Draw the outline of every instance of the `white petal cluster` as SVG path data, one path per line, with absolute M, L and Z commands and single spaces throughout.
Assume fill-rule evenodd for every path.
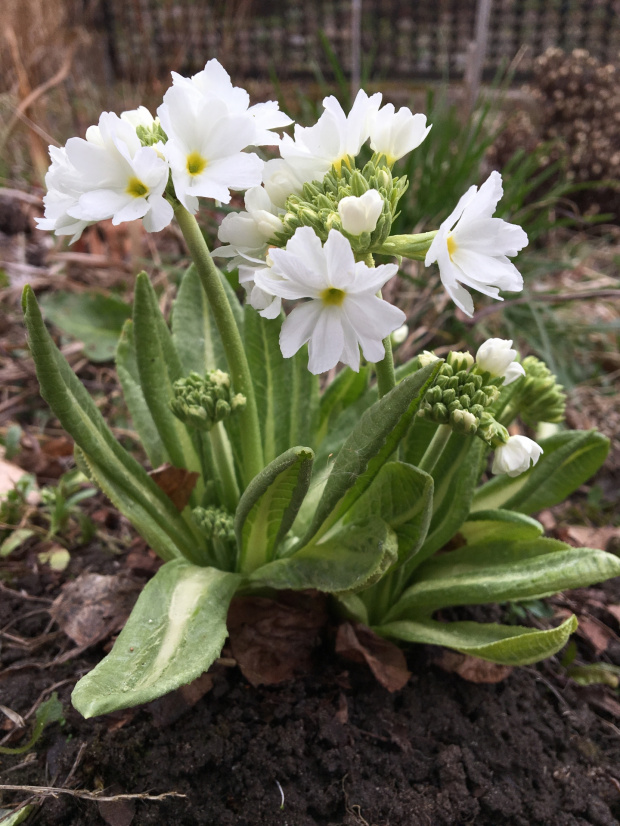
M 505 340 L 497 338 L 491 338 L 484 342 L 477 351 L 476 358 L 476 363 L 481 370 L 486 371 L 493 377 L 504 377 L 504 386 L 513 382 L 526 373 L 521 364 L 515 360 L 517 352 L 512 346 L 512 340 Z
M 98 125 L 87 129 L 86 140 L 71 137 L 63 150 L 50 150 L 52 164 L 46 176 L 45 217 L 37 223 L 40 229 L 53 229 L 58 234 L 72 234 L 72 241 L 76 241 L 87 224 L 110 218 L 116 224 L 141 218 L 147 231 L 154 232 L 163 229 L 172 219 L 173 209 L 163 196 L 168 180 L 168 166 L 159 154 L 157 147 L 142 147 L 132 123 L 112 113 L 103 112 L 100 117 Z
M 409 108 L 403 107 L 396 112 L 393 104 L 389 103 L 379 110 L 371 120 L 370 129 L 370 145 L 374 152 L 384 155 L 390 165 L 418 147 L 424 140 L 430 131 L 431 127 L 426 125 L 426 116 L 422 114 L 413 114 Z
M 515 435 L 509 437 L 506 443 L 496 448 L 492 468 L 492 474 L 505 474 L 511 477 L 515 477 L 526 471 L 537 463 L 543 452 L 542 448 L 534 441 L 522 435 Z
M 463 285 L 470 287 L 501 301 L 498 290 L 519 291 L 523 288 L 523 279 L 514 265 L 508 260 L 508 256 L 515 256 L 528 242 L 526 233 L 518 226 L 492 216 L 503 192 L 501 175 L 495 170 L 480 188 L 473 186 L 462 196 L 453 212 L 441 225 L 428 251 L 425 261 L 426 267 L 435 262 L 439 265 L 441 279 L 451 298 L 463 312 L 472 317 L 474 308 L 472 297 Z
M 374 231 L 384 206 L 383 198 L 377 190 L 370 189 L 361 196 L 347 196 L 341 199 L 338 204 L 338 212 L 340 216 L 343 230 L 352 235 L 357 236 L 364 232 L 370 233 Z
M 324 246 L 310 227 L 300 227 L 288 242 L 285 249 L 271 249 L 272 267 L 255 273 L 255 284 L 267 293 L 289 300 L 311 299 L 296 306 L 281 326 L 280 345 L 284 358 L 292 357 L 307 341 L 309 345 L 309 370 L 315 374 L 324 372 L 342 362 L 358 372 L 360 363 L 360 347 L 365 358 L 372 362 L 380 361 L 385 355 L 383 340 L 404 323 L 405 316 L 402 311 L 376 296 L 376 292 L 398 271 L 392 263 L 371 269 L 362 262 L 356 262 L 350 244 L 341 233 L 332 229 Z

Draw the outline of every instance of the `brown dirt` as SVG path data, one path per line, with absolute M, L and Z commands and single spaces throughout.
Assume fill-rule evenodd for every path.
M 569 681 L 556 659 L 536 668 L 517 669 L 500 684 L 472 684 L 435 666 L 437 650 L 420 646 L 409 651 L 409 666 L 414 675 L 404 689 L 392 695 L 378 685 L 366 669 L 334 658 L 328 633 L 310 674 L 279 686 L 252 688 L 227 660 L 213 670 L 213 688 L 190 709 L 177 693 L 140 709 L 84 721 L 68 704 L 72 684 L 103 655 L 100 646 L 62 663 L 59 656 L 69 648 L 67 638 L 50 626 L 46 603 L 24 599 L 23 594 L 45 599 L 55 596 L 61 581 L 88 570 L 111 574 L 126 565 L 96 545 L 74 556 L 66 575 L 21 570 L 9 585 L 23 595 L 2 591 L 0 622 L 6 636 L 1 656 L 0 703 L 24 715 L 55 683 L 66 710 L 66 723 L 50 725 L 37 745 L 34 758 L 1 757 L 0 783 L 107 790 L 122 794 L 179 792 L 186 797 L 105 805 L 65 795 L 46 798 L 31 822 L 44 826 L 149 826 L 153 824 L 240 826 L 453 826 L 583 826 L 620 824 L 620 734 L 613 721 L 617 712 L 612 690 L 599 687 L 580 688 Z M 611 581 L 596 596 L 614 605 L 620 602 L 620 581 Z M 26 800 L 25 792 L 5 792 L 2 804 Z M 612 643 L 605 657 L 620 664 L 620 645 Z

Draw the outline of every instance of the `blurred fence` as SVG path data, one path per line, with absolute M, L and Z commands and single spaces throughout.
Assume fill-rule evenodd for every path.
M 474 33 L 477 0 L 437 0 L 425 3 L 402 0 L 362 0 L 361 33 L 353 35 L 351 0 L 132 0 L 100 0 L 98 25 L 106 32 L 110 64 L 115 76 L 136 80 L 167 74 L 172 69 L 188 73 L 200 70 L 209 58 L 218 57 L 234 78 L 268 78 L 274 71 L 281 80 L 313 78 L 319 73 L 331 78 L 334 72 L 321 36 L 325 38 L 347 76 L 351 70 L 356 36 L 360 38 L 363 75 L 374 79 L 459 78 L 464 75 Z M 620 0 L 493 0 L 483 70 L 488 78 L 526 46 L 517 72 L 527 75 L 535 58 L 551 45 L 566 49 L 585 48 L 602 61 L 617 61 L 620 50 Z

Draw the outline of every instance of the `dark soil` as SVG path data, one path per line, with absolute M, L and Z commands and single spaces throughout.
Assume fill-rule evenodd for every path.
M 149 826 L 153 824 L 240 826 L 442 826 L 579 826 L 620 824 L 620 733 L 613 722 L 615 700 L 611 688 L 581 688 L 568 681 L 556 661 L 536 668 L 518 669 L 498 684 L 474 684 L 433 665 L 437 650 L 421 647 L 412 649 L 408 660 L 413 676 L 403 690 L 391 695 L 362 667 L 332 657 L 329 641 L 317 653 L 313 673 L 279 686 L 252 688 L 226 659 L 213 669 L 213 688 L 190 709 L 178 694 L 136 710 L 85 721 L 70 707 L 69 695 L 75 681 L 102 656 L 101 645 L 66 662 L 52 662 L 69 647 L 63 634 L 50 627 L 45 603 L 24 599 L 23 593 L 52 597 L 66 574 L 24 573 L 0 594 L 0 623 L 10 636 L 3 647 L 0 703 L 25 715 L 45 690 L 56 684 L 67 714 L 64 725 L 51 724 L 37 744 L 35 755 L 1 757 L 0 783 L 155 795 L 174 791 L 186 797 L 102 804 L 63 794 L 46 798 L 28 822 L 46 826 Z M 109 573 L 124 566 L 119 559 L 97 552 L 96 548 L 86 555 L 73 557 L 68 576 L 86 569 Z M 2 806 L 26 800 L 27 792 L 3 792 Z M 618 602 L 618 581 L 607 584 L 610 602 Z M 35 646 L 47 645 L 47 656 Z

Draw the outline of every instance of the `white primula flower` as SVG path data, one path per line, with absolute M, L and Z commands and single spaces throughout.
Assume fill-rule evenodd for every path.
M 510 477 L 516 477 L 537 463 L 544 450 L 534 441 L 522 435 L 515 435 L 509 437 L 506 443 L 496 448 L 492 468 L 492 474 L 506 474 Z
M 281 139 L 277 136 L 269 130 L 285 127 L 293 122 L 285 113 L 280 111 L 277 102 L 273 101 L 249 105 L 250 100 L 248 92 L 240 87 L 234 87 L 229 75 L 216 59 L 209 60 L 203 70 L 190 78 L 186 78 L 172 71 L 173 86 L 197 91 L 207 100 L 218 100 L 225 104 L 230 115 L 248 117 L 256 129 L 251 145 L 277 145 Z
M 103 112 L 100 117 L 98 125 L 87 130 L 86 139 L 72 138 L 66 144 L 67 157 L 80 176 L 80 188 L 82 192 L 76 205 L 67 210 L 68 214 L 80 220 L 93 222 L 111 218 L 114 225 L 141 218 L 148 232 L 160 231 L 171 222 L 173 215 L 172 207 L 163 196 L 168 180 L 168 165 L 159 155 L 154 147 L 143 147 L 132 125 L 112 113 Z
M 383 209 L 384 201 L 379 192 L 374 189 L 370 189 L 361 196 L 346 196 L 338 202 L 338 212 L 340 216 L 343 229 L 351 235 L 357 236 L 364 232 L 373 232 Z
M 385 155 L 389 166 L 419 146 L 429 133 L 431 126 L 426 127 L 426 116 L 422 114 L 413 114 L 409 108 L 403 107 L 396 112 L 393 104 L 389 103 L 379 110 L 371 122 L 370 133 L 370 145 L 374 152 Z
M 294 139 L 284 134 L 280 147 L 280 154 L 295 170 L 298 176 L 305 182 L 323 178 L 334 164 L 338 169 L 343 160 L 348 156 L 357 156 L 363 144 L 368 139 L 370 124 L 381 103 L 381 94 L 377 93 L 369 97 L 364 91 L 360 90 L 348 115 L 346 115 L 336 98 L 332 96 L 324 98 L 323 105 L 325 110 L 315 125 L 308 127 L 295 126 Z
M 491 338 L 483 343 L 478 350 L 476 356 L 476 363 L 481 369 L 490 373 L 492 377 L 504 377 L 504 386 L 511 383 L 526 373 L 519 362 L 515 361 L 517 351 L 512 348 L 512 340 L 505 340 L 497 338 Z
M 132 125 L 134 129 L 140 126 L 151 129 L 156 125 L 157 121 L 146 107 L 141 105 L 137 109 L 125 111 L 121 113 L 120 118 Z
M 301 193 L 305 181 L 301 172 L 288 162 L 280 158 L 266 161 L 263 171 L 263 184 L 273 204 L 280 208 L 284 208 L 286 200 L 293 193 L 297 194 Z
M 77 219 L 71 216 L 68 211 L 76 208 L 81 194 L 79 173 L 70 162 L 65 148 L 49 146 L 51 164 L 45 176 L 45 182 L 47 190 L 43 200 L 45 208 L 44 218 L 35 218 L 38 229 L 54 231 L 58 236 L 71 235 L 70 244 L 79 239 L 84 229 L 94 222 Z
M 528 242 L 527 236 L 521 227 L 492 216 L 503 191 L 501 175 L 495 170 L 480 188 L 473 186 L 462 196 L 453 212 L 441 225 L 426 255 L 425 264 L 438 263 L 442 282 L 453 300 L 467 315 L 472 316 L 474 310 L 472 297 L 462 283 L 500 301 L 499 290 L 518 291 L 523 288 L 523 280 L 519 272 L 506 256 L 515 256 Z
M 230 189 L 242 190 L 260 185 L 263 166 L 263 161 L 255 154 L 242 151 L 254 142 L 256 125 L 246 116 L 231 116 L 225 103 L 215 98 L 210 99 L 191 87 L 173 86 L 164 94 L 164 101 L 157 111 L 168 140 L 165 146 L 165 154 L 171 169 L 176 198 L 193 214 L 198 210 L 198 197 L 209 197 L 227 204 L 230 200 Z
M 259 186 L 250 188 L 245 194 L 245 201 L 246 211 L 231 213 L 225 216 L 218 230 L 218 239 L 228 245 L 217 248 L 213 254 L 217 256 L 231 258 L 231 268 L 243 263 L 238 256 L 257 258 L 261 258 L 265 255 L 268 243 L 278 231 L 282 230 L 282 222 L 277 216 L 278 210 L 272 203 L 265 189 Z
M 305 343 L 309 341 L 309 370 L 316 374 L 327 371 L 342 361 L 358 372 L 360 364 L 360 345 L 364 356 L 370 362 L 379 362 L 385 355 L 383 340 L 405 321 L 405 313 L 376 296 L 377 291 L 398 271 L 394 263 L 370 268 L 362 262 L 356 262 L 350 244 L 341 233 L 332 229 L 324 246 L 310 227 L 300 227 L 286 245 L 286 249 L 271 249 L 269 256 L 273 263 L 270 272 L 260 271 L 255 272 L 255 284 L 266 292 L 289 300 L 310 299 L 294 308 L 283 324 L 280 336 L 280 345 L 284 358 L 292 357 Z
M 239 265 L 239 282 L 246 291 L 249 304 L 258 311 L 261 316 L 268 319 L 276 318 L 281 312 L 282 299 L 260 287 L 255 283 L 258 272 L 264 279 L 279 280 L 271 272 L 269 264 L 264 262 L 255 262 L 253 266 L 245 265 Z

